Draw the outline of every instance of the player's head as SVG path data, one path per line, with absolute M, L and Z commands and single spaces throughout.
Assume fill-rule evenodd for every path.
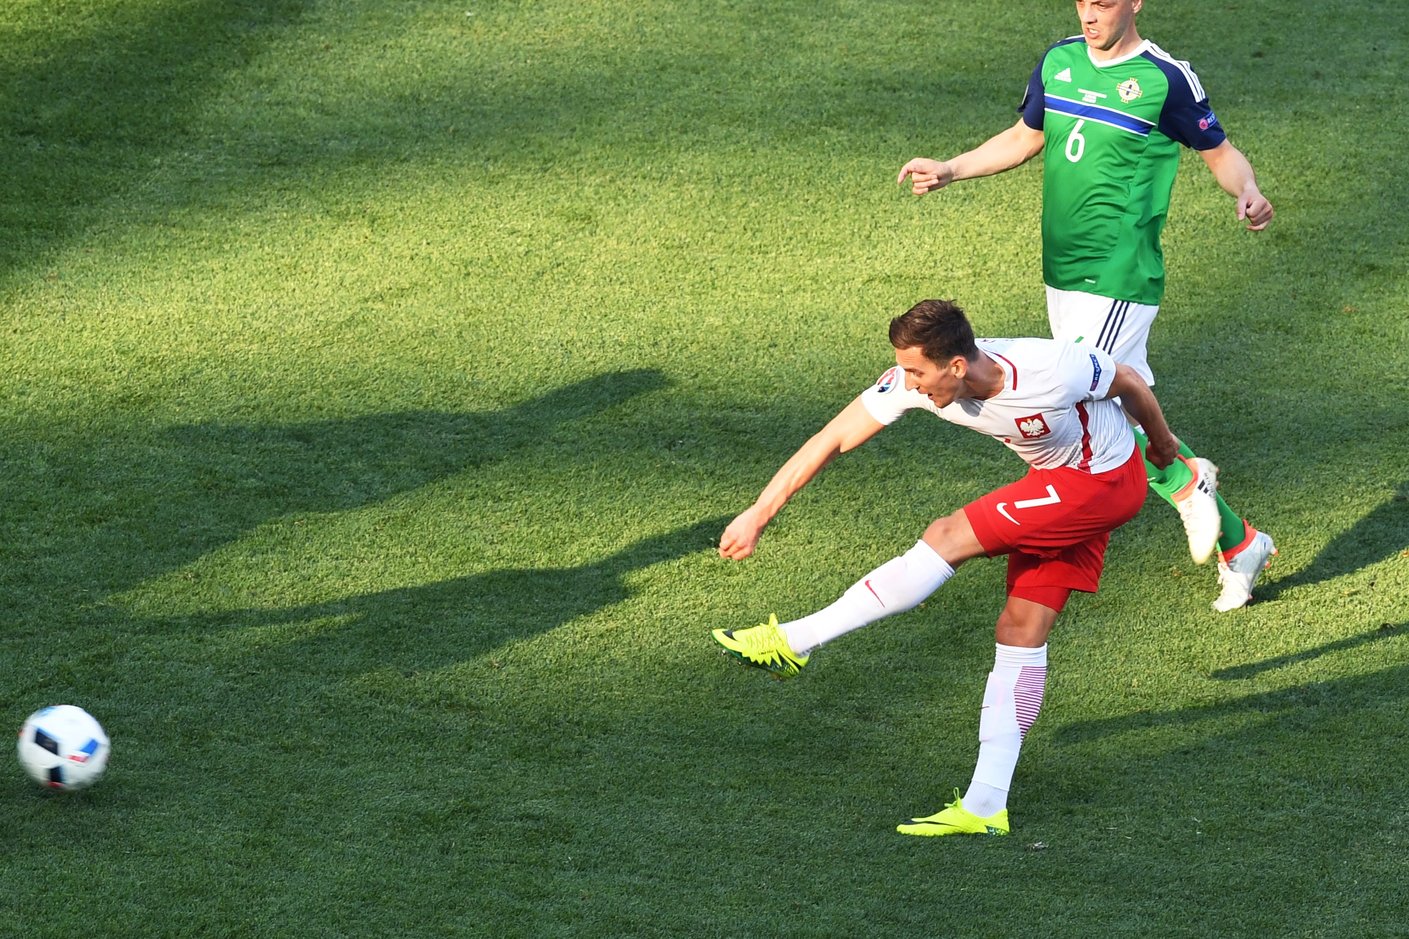
M 897 350 L 918 348 L 932 363 L 943 364 L 958 356 L 970 361 L 977 358 L 978 352 L 972 328 L 963 311 L 953 300 L 923 300 L 891 321 L 889 332 L 890 341 Z
M 972 329 L 962 310 L 954 302 L 945 300 L 926 300 L 916 305 L 904 314 L 891 320 L 890 339 L 896 350 L 896 361 L 905 373 L 906 387 L 924 394 L 938 407 L 945 407 L 961 396 L 972 396 L 966 381 L 971 367 L 980 357 Z
M 1143 5 L 1143 0 L 1076 0 L 1075 6 L 1087 44 L 1095 52 L 1102 53 L 1101 58 L 1122 54 L 1132 49 L 1140 40 L 1135 24 L 1135 19 Z

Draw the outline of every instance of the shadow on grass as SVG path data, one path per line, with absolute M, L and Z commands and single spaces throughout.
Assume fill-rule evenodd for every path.
M 1058 729 L 1041 776 L 1027 775 L 1042 798 L 1026 798 L 1024 830 L 1061 839 L 1063 865 L 1078 864 L 1100 894 L 1102 909 L 1120 910 L 1156 926 L 1131 931 L 1169 935 L 1381 935 L 1383 924 L 1402 920 L 1398 884 L 1406 817 L 1402 811 L 1406 765 L 1399 742 L 1409 728 L 1405 715 L 1409 665 L 1399 665 L 1201 704 L 1078 722 Z M 1179 902 L 1181 931 L 1152 911 L 1135 913 L 1154 896 L 1164 901 L 1171 892 L 1200 902 Z M 1072 825 L 1073 811 L 1087 822 L 1079 830 Z
M 1293 588 L 1321 583 L 1358 571 L 1385 560 L 1409 548 L 1409 480 L 1400 484 L 1389 501 L 1374 509 L 1349 529 L 1331 539 L 1311 563 L 1297 573 L 1259 585 L 1254 599 L 1259 604 L 1275 601 L 1284 592 Z
M 465 471 L 513 459 L 532 465 L 561 465 L 568 476 L 573 464 L 590 458 L 565 442 L 574 425 L 667 385 L 659 371 L 644 369 L 605 374 L 570 384 L 506 409 L 476 413 L 402 412 L 282 425 L 205 424 L 179 427 L 129 439 L 99 441 L 78 433 L 60 445 L 0 440 L 0 460 L 7 468 L 7 539 L 0 579 L 13 628 L 32 613 L 51 627 L 118 593 L 189 563 L 268 521 L 309 512 L 343 511 L 371 504 Z M 633 441 L 618 434 L 611 446 L 626 450 Z
M 66 5 L 49 14 L 47 29 L 29 34 L 0 61 L 0 161 L 7 169 L 0 177 L 0 220 L 14 218 L 0 244 L 0 277 L 9 275 L 95 224 L 104 224 L 104 202 L 150 173 L 154 165 L 183 146 L 182 134 L 225 75 L 247 67 L 282 31 L 299 26 L 309 0 L 274 0 L 253 4 L 205 0 L 201 2 L 94 5 L 90 11 Z
M 499 48 L 475 49 L 481 38 L 446 30 L 441 40 L 469 55 L 468 64 L 451 51 L 442 63 L 395 63 L 342 77 L 348 87 L 328 88 L 314 76 L 297 88 L 280 87 L 279 64 L 268 52 L 304 32 L 323 38 L 305 49 L 338 61 L 337 43 L 398 44 L 407 38 L 374 15 L 357 29 L 357 12 L 338 16 L 307 0 L 268 0 L 258 3 L 148 1 L 140 4 L 52 12 L 48 30 L 32 29 L 21 36 L 31 48 L 0 61 L 0 158 L 8 170 L 0 180 L 0 204 L 22 222 L 13 238 L 0 242 L 0 260 L 20 267 L 40 249 L 72 237 L 90 225 L 122 222 L 134 206 L 104 207 L 104 200 L 155 174 L 168 185 L 144 197 L 162 204 L 135 206 L 139 212 L 208 201 L 216 191 L 258 198 L 277 180 L 304 188 L 323 170 L 365 162 L 375 172 L 392 162 L 454 158 L 470 166 L 503 165 L 536 174 L 544 157 L 597 146 L 646 164 L 661 156 L 678 162 L 688 150 L 738 147 L 741 125 L 756 140 L 831 138 L 835 133 L 923 139 L 934 119 L 916 106 L 914 83 L 936 81 L 931 67 L 888 56 L 855 56 L 783 73 L 757 67 L 750 41 L 721 49 L 679 43 L 670 28 L 636 33 L 627 49 L 614 36 L 598 45 L 585 30 L 578 55 L 563 51 L 528 68 L 503 52 L 528 39 L 510 29 Z M 994 89 L 988 68 L 945 69 L 937 90 L 974 118 L 997 130 L 1016 101 Z M 1052 35 L 1032 35 L 1001 56 L 1004 80 L 1019 80 Z M 809 44 L 793 34 L 788 10 L 743 16 L 799 43 L 780 52 L 797 54 Z M 247 103 L 212 100 L 253 70 L 263 70 Z M 719 66 L 732 51 L 741 69 L 722 94 Z M 891 192 L 895 162 L 876 167 L 876 188 Z M 976 39 L 948 36 L 946 49 L 983 48 Z M 1385 243 L 1355 244 L 1356 257 L 1391 250 Z M 964 136 L 981 139 L 987 132 L 966 126 Z M 1365 200 L 1387 208 L 1395 200 Z
M 632 597 L 624 578 L 634 571 L 713 548 L 729 518 L 720 516 L 637 541 L 600 560 L 574 567 L 521 568 L 491 571 L 429 584 L 398 588 L 324 603 L 286 609 L 250 609 L 179 621 L 186 630 L 258 630 L 331 618 L 341 620 L 336 627 L 318 629 L 292 641 L 262 645 L 262 654 L 274 656 L 281 671 L 364 672 L 371 666 L 393 666 L 409 673 L 451 665 L 542 633 Z
M 1250 678 L 1265 672 L 1316 659 L 1328 654 L 1355 648 L 1404 634 L 1409 623 L 1392 624 L 1384 623 L 1374 630 L 1325 644 L 1314 648 L 1253 663 L 1216 670 L 1212 674 L 1213 678 L 1221 680 L 1240 680 Z
M 1334 714 L 1345 715 L 1404 699 L 1409 693 L 1409 665 L 1400 665 L 1369 674 L 1310 683 L 1210 704 L 1163 711 L 1144 711 L 1118 717 L 1090 720 L 1067 725 L 1056 732 L 1055 741 L 1062 745 L 1086 743 L 1129 732 L 1178 727 L 1212 720 L 1235 719 L 1243 715 L 1280 716 L 1303 723 L 1316 723 Z M 1392 631 L 1391 635 L 1399 635 L 1402 626 Z
M 284 87 L 282 75 L 252 78 L 249 104 L 217 98 L 242 86 L 243 73 L 271 69 L 270 48 L 299 42 L 301 30 L 324 30 L 324 40 L 308 47 L 338 61 L 337 43 L 397 44 L 405 35 L 353 29 L 359 10 L 306 26 L 315 5 L 307 0 L 231 3 L 220 0 L 150 1 L 136 4 L 68 8 L 23 19 L 48 26 L 24 31 L 13 55 L 0 57 L 0 217 L 10 236 L 0 240 L 0 278 L 19 277 L 89 231 L 127 224 L 158 225 L 179 209 L 205 204 L 224 219 L 292 191 L 309 191 L 325 172 L 364 164 L 373 179 L 395 163 L 451 157 L 472 166 L 515 164 L 535 175 L 545 156 L 562 160 L 562 147 L 616 145 L 621 154 L 641 161 L 657 151 L 678 158 L 682 132 L 731 146 L 737 136 L 728 127 L 742 119 L 801 131 L 822 117 L 813 88 L 804 83 L 781 89 L 772 74 L 765 90 L 720 113 L 714 55 L 683 52 L 669 31 L 639 36 L 629 52 L 616 52 L 609 70 L 590 52 L 516 70 L 504 82 L 495 56 L 474 47 L 483 40 L 451 33 L 446 41 L 466 44 L 442 63 L 443 76 L 409 63 L 378 65 L 363 73 L 315 75 L 297 87 Z M 831 82 L 848 100 L 833 105 L 864 116 L 872 98 L 898 87 L 907 75 L 858 75 L 866 90 L 848 92 L 855 82 Z
M 304 511 L 345 510 L 418 487 L 451 474 L 491 464 L 519 452 L 538 451 L 532 459 L 567 465 L 581 458 L 552 439 L 557 430 L 667 385 L 663 374 L 652 368 L 604 374 L 568 385 L 501 411 L 475 413 L 397 412 L 278 426 L 212 423 L 177 427 L 166 433 L 182 462 L 177 469 L 192 483 L 218 497 L 220 509 L 233 511 L 239 528 L 248 528 L 251 505 L 264 507 L 254 514 L 258 519 Z

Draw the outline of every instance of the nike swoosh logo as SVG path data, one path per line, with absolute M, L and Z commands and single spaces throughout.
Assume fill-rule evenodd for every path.
M 1062 503 L 1061 497 L 1056 491 L 1054 486 L 1049 484 L 1046 488 L 1047 496 L 1040 498 L 1017 500 L 1012 503 L 1015 509 L 1025 509 Z M 996 510 L 1015 525 L 1020 525 L 1006 510 L 1007 502 L 1001 502 L 996 505 Z
M 873 595 L 882 608 L 886 608 L 886 604 L 884 602 L 879 596 L 872 586 L 870 580 L 866 579 L 863 583 L 864 585 Z

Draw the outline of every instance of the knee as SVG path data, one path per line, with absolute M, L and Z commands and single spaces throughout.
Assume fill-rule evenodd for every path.
M 995 641 L 1002 645 L 1030 648 L 1036 648 L 1046 643 L 1058 616 L 1058 611 L 1041 604 L 1011 597 L 998 618 L 995 629 Z
M 952 566 L 956 567 L 965 561 L 985 553 L 962 509 L 950 515 L 937 519 L 926 528 L 923 539 L 936 553 Z

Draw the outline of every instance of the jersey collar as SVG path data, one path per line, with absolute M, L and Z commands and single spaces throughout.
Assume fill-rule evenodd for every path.
M 1091 57 L 1089 44 L 1087 49 L 1089 62 L 1097 69 L 1104 69 L 1123 64 L 1143 54 L 1149 49 L 1151 44 L 1146 38 L 1136 48 L 1126 55 L 1112 60 L 1098 62 Z

